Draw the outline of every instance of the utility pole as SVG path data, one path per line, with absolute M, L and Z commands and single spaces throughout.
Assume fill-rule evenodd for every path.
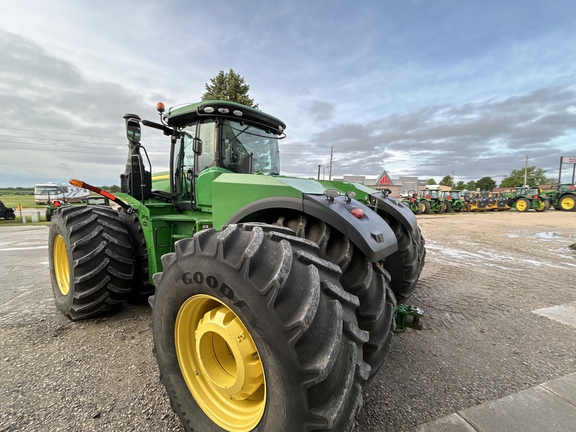
M 333 180 L 332 179 L 332 174 L 333 156 L 333 149 L 334 147 L 332 145 L 330 153 L 329 171 L 329 181 Z
M 452 179 L 453 187 L 457 186 L 456 185 L 455 178 L 454 170 L 450 171 L 452 172 Z
M 528 160 L 528 155 L 529 157 L 528 153 L 526 157 L 525 168 L 524 183 L 524 187 L 527 187 L 527 178 Z
M 321 165 L 318 165 L 318 168 L 317 179 L 320 180 L 320 177 Z

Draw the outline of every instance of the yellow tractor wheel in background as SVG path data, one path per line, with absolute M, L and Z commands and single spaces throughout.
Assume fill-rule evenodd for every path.
M 546 201 L 542 200 L 535 200 L 537 202 L 534 204 L 534 208 L 537 212 L 541 212 L 545 210 L 546 210 Z
M 519 198 L 516 203 L 516 209 L 521 212 L 525 212 L 529 210 L 530 208 L 530 202 L 525 198 Z
M 575 211 L 576 209 L 576 200 L 573 195 L 567 195 L 560 200 L 560 206 L 562 210 L 567 211 Z

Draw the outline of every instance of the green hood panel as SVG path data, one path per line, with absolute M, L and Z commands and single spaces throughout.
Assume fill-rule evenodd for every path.
M 321 184 L 314 180 L 260 175 L 238 174 L 222 174 L 212 183 L 212 209 L 214 217 L 214 227 L 218 229 L 229 221 L 237 211 L 255 202 L 269 199 L 281 202 L 286 199 L 294 203 L 301 202 L 303 193 L 321 195 L 325 189 Z

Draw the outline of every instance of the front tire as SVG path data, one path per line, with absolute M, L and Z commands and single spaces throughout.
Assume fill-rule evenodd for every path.
M 541 212 L 547 210 L 548 208 L 546 204 L 547 202 L 546 200 L 536 199 L 538 200 L 533 200 L 532 203 L 533 208 L 538 212 Z
M 434 211 L 438 214 L 442 214 L 445 213 L 446 209 L 446 205 L 444 201 L 443 203 L 442 201 L 437 203 L 436 211 Z
M 56 307 L 71 320 L 85 319 L 122 306 L 130 291 L 132 260 L 128 234 L 114 210 L 108 208 L 88 206 L 84 207 L 65 207 L 53 212 L 49 232 L 49 266 Z
M 265 431 L 352 430 L 354 417 L 362 403 L 361 385 L 368 377 L 370 367 L 362 360 L 362 345 L 368 338 L 367 333 L 359 329 L 354 312 L 359 303 L 358 298 L 344 291 L 338 281 L 340 274 L 337 266 L 318 257 L 318 247 L 311 242 L 295 237 L 291 230 L 262 224 L 227 225 L 222 231 L 205 230 L 175 244 L 175 252 L 162 257 L 164 271 L 154 276 L 157 291 L 154 297 L 152 326 L 155 350 L 161 377 L 175 410 L 187 431 Z

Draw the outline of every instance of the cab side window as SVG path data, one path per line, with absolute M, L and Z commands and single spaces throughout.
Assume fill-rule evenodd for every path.
M 193 151 L 194 139 L 196 135 L 196 125 L 195 123 L 185 127 L 182 131 L 182 135 L 180 149 L 174 160 L 174 173 L 175 177 L 174 182 L 179 200 L 189 200 L 191 196 L 191 190 L 192 190 L 189 172 L 193 173 L 194 167 L 194 153 Z
M 199 138 L 201 139 L 202 145 L 202 151 L 199 156 L 198 169 L 198 173 L 211 166 L 214 165 L 215 153 L 215 123 L 213 119 L 209 119 L 202 122 L 200 126 Z

